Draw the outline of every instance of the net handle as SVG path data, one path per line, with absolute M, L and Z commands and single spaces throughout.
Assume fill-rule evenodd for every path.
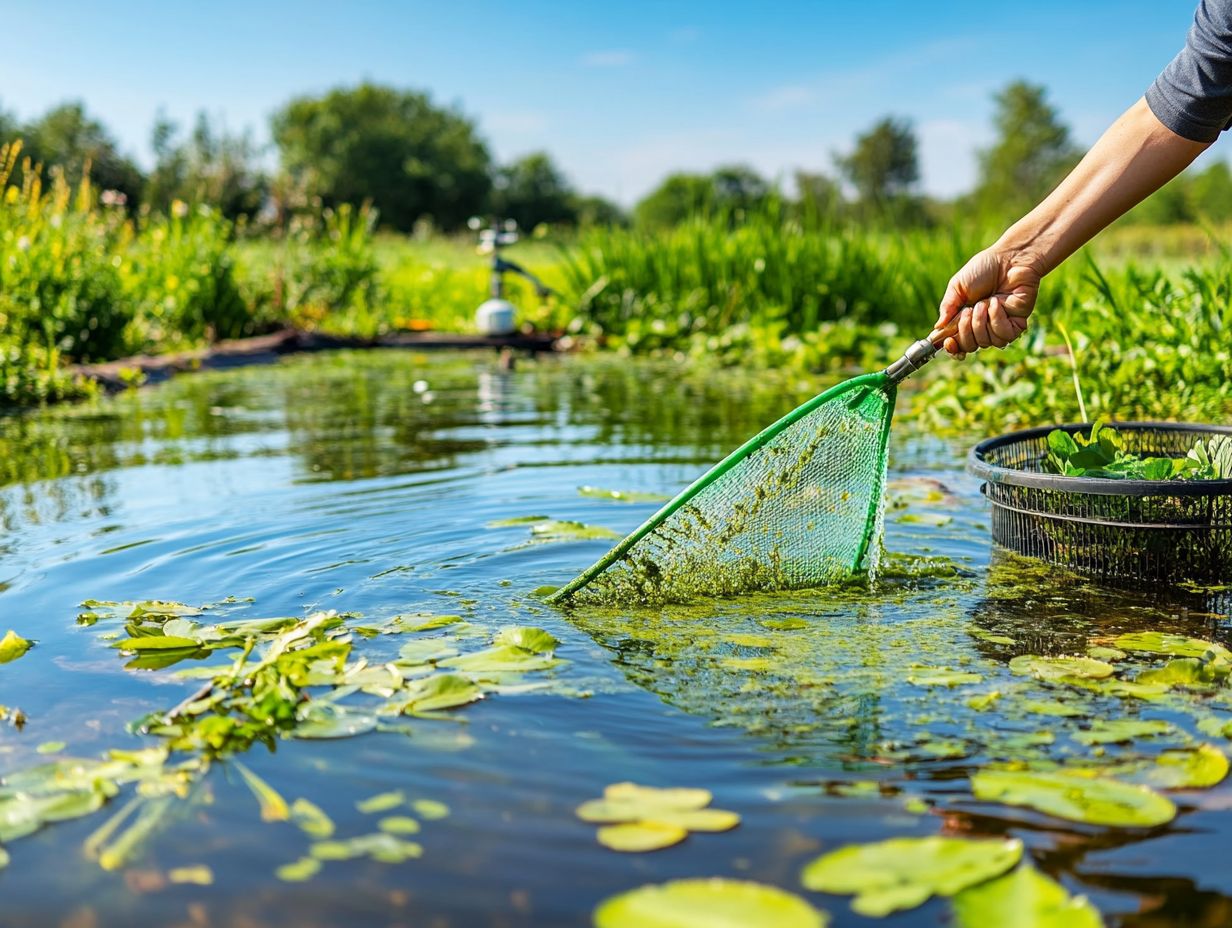
M 545 601 L 552 604 L 561 603 L 589 583 L 622 557 L 636 544 L 705 489 L 784 430 L 820 406 L 845 393 L 862 388 L 882 389 L 891 384 L 886 372 L 882 371 L 858 376 L 833 386 L 795 409 L 751 438 L 694 481 L 610 550 L 598 561 L 563 587 L 548 596 Z M 888 438 L 889 422 L 887 418 L 881 438 L 882 453 Z

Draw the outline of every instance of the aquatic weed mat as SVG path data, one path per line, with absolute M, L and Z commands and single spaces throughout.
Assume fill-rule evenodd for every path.
M 856 574 L 875 575 L 881 535 L 887 447 L 896 389 L 881 373 L 854 378 L 823 392 L 751 438 L 682 491 L 587 570 L 552 595 L 551 601 L 564 602 L 573 597 L 591 604 L 688 602 L 699 597 L 815 587 L 844 581 Z

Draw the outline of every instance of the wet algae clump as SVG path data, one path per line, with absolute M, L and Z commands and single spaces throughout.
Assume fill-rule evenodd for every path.
M 837 394 L 730 466 L 725 462 L 703 478 L 682 504 L 665 506 L 666 516 L 630 545 L 616 546 L 607 567 L 572 596 L 584 604 L 667 603 L 760 591 L 815 587 L 845 581 L 857 574 L 875 572 L 881 534 L 887 431 L 895 391 L 876 387 L 858 387 Z

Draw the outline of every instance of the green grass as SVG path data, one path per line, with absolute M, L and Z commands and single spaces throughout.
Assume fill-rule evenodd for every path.
M 129 216 L 99 204 L 87 180 L 75 191 L 58 178 L 49 186 L 8 184 L 18 154 L 0 150 L 0 407 L 71 398 L 89 389 L 64 373 L 67 362 L 112 359 L 138 351 L 161 351 L 288 325 L 365 337 L 403 328 L 473 332 L 475 310 L 488 295 L 490 257 L 478 255 L 470 238 L 413 239 L 373 233 L 374 215 L 350 208 L 298 215 L 276 234 L 237 229 L 206 205 L 176 204 L 170 216 Z M 569 240 L 525 240 L 508 253 L 558 291 L 559 297 L 541 301 L 528 285 L 509 275 L 507 295 L 520 309 L 523 323 L 578 336 L 580 343 L 707 363 L 820 372 L 880 369 L 930 329 L 946 280 L 994 232 L 990 230 L 883 229 L 800 221 L 781 203 L 750 216 L 698 218 L 671 230 L 593 229 Z M 1232 255 L 1220 230 L 1121 226 L 1110 231 L 1089 255 L 1078 255 L 1046 280 L 1030 333 L 1005 352 L 982 352 L 962 364 L 936 360 L 916 380 L 912 411 L 931 428 L 988 429 L 1077 418 L 1076 371 L 1092 417 L 1222 419 L 1232 410 Z M 1073 360 L 1060 333 L 1062 324 L 1072 334 Z

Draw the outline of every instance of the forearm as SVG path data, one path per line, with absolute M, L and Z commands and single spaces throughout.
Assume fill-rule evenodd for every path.
M 1104 134 L 1062 183 L 1038 206 L 1007 230 L 995 247 L 1017 256 L 1017 260 L 1036 269 L 1040 276 L 1049 273 L 1106 226 L 1169 181 L 1191 163 L 1210 143 L 1191 141 L 1171 131 L 1160 122 L 1142 98 L 1121 116 Z

